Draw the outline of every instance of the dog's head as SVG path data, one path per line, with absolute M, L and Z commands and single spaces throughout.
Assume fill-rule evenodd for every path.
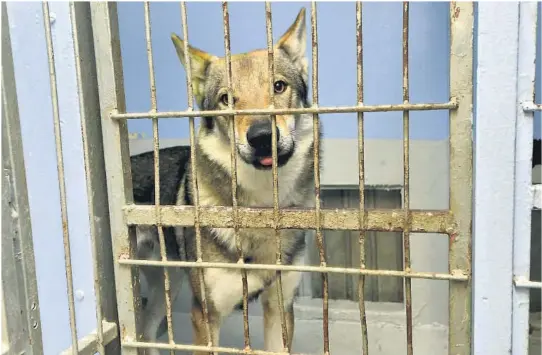
M 294 108 L 307 106 L 308 63 L 305 55 L 306 43 L 305 11 L 303 7 L 292 25 L 274 46 L 274 56 L 275 80 L 273 85 L 275 104 L 275 108 Z M 269 107 L 273 99 L 270 95 L 269 88 L 268 55 L 267 50 L 256 50 L 251 52 L 231 56 L 233 107 L 237 109 L 264 109 Z M 203 110 L 219 110 L 228 108 L 228 82 L 225 62 L 225 58 L 212 55 L 188 45 L 188 56 L 190 60 L 192 75 L 192 87 L 198 106 Z M 238 154 L 247 163 L 259 169 L 270 169 L 272 162 L 272 129 L 270 116 L 237 115 L 235 119 L 235 132 Z M 296 134 L 307 126 L 307 116 L 299 115 L 276 115 L 277 132 L 277 154 L 279 167 L 286 164 L 296 149 Z M 233 139 L 230 128 L 231 118 L 220 116 L 202 119 L 203 129 L 208 133 L 223 135 L 229 142 Z M 185 56 L 185 43 L 176 35 L 172 33 L 172 40 L 182 64 L 186 69 Z

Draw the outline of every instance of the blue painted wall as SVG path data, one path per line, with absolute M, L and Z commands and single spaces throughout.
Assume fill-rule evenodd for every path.
M 396 104 L 402 102 L 402 4 L 398 2 L 367 2 L 363 7 L 365 104 Z M 412 2 L 411 6 L 410 29 L 410 88 L 412 102 L 446 102 L 449 97 L 449 4 L 442 2 Z M 319 65 L 320 106 L 356 105 L 356 59 L 355 2 L 318 2 Z M 178 60 L 169 36 L 171 32 L 182 33 L 179 4 L 166 2 L 153 2 L 151 8 L 152 34 L 159 110 L 184 110 L 187 106 L 184 70 Z M 146 111 L 150 109 L 149 84 L 144 31 L 143 4 L 133 2 L 120 2 L 119 6 L 120 28 L 128 112 Z M 233 53 L 266 47 L 265 8 L 264 2 L 231 2 L 230 7 L 231 45 Z M 187 7 L 190 44 L 217 55 L 224 54 L 221 4 L 217 2 L 188 2 Z M 448 113 L 444 111 L 411 112 L 411 139 L 446 139 L 448 135 Z M 402 138 L 402 115 L 399 111 L 366 114 L 366 138 L 398 139 Z M 326 138 L 356 138 L 357 126 L 356 114 L 321 115 Z M 310 11 L 310 2 L 277 2 L 272 5 L 274 41 L 280 37 L 292 22 L 303 5 Z M 188 119 L 169 119 L 160 121 L 161 138 L 182 138 L 188 136 Z M 130 121 L 129 128 L 131 133 L 139 133 L 148 138 L 152 137 L 151 121 Z M 310 57 L 310 16 L 307 20 L 307 49 Z

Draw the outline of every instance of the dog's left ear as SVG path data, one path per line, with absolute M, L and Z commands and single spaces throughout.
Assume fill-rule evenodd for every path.
M 308 61 L 305 56 L 306 48 L 306 30 L 305 15 L 306 11 L 303 7 L 298 14 L 296 19 L 294 22 L 278 41 L 276 47 L 284 50 L 297 66 L 305 72 L 307 72 Z

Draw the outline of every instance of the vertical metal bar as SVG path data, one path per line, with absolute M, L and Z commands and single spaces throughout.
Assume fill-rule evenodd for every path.
M 56 146 L 57 161 L 61 207 L 61 214 L 63 229 L 63 238 L 64 246 L 68 302 L 73 353 L 77 354 L 78 348 L 74 297 L 74 291 L 71 261 L 70 239 L 69 235 L 68 224 L 64 170 L 60 121 L 59 108 L 57 92 L 57 84 L 51 27 L 49 10 L 49 6 L 47 2 L 43 2 L 43 13 L 49 65 L 52 107 L 53 111 L 55 140 Z
M 195 214 L 194 215 L 194 226 L 196 238 L 196 262 L 202 263 L 201 236 L 201 230 L 199 212 L 199 204 L 198 173 L 196 161 L 196 153 L 195 126 L 194 117 L 190 117 L 189 119 L 190 153 L 190 157 L 192 185 L 192 196 L 194 203 Z M 188 37 L 188 24 L 187 17 L 186 4 L 183 0 L 181 3 L 181 13 L 183 29 L 184 47 L 184 53 L 186 69 L 187 98 L 188 102 L 188 110 L 192 111 L 194 99 L 192 83 L 192 78 L 191 59 L 189 54 Z M 208 306 L 206 296 L 206 290 L 204 276 L 204 268 L 197 268 L 196 272 L 198 273 L 203 316 L 209 346 L 213 346 L 212 334 L 209 323 L 208 310 Z
M 473 80 L 472 76 L 473 60 L 473 3 L 461 2 L 451 2 L 450 10 L 450 96 L 455 97 L 458 103 L 458 109 L 450 111 L 450 209 L 456 220 L 456 229 L 449 232 L 450 243 L 449 252 L 449 271 L 462 270 L 470 276 L 471 271 L 472 185 L 472 160 Z M 471 348 L 471 281 L 465 282 L 449 281 L 449 354 L 458 355 L 470 354 Z
M 405 223 L 403 231 L 404 255 L 404 270 L 407 272 L 411 271 L 410 248 L 410 232 L 411 224 L 410 217 L 409 176 L 409 111 L 404 110 L 403 113 L 403 165 L 404 169 L 403 206 L 405 217 Z M 409 37 L 409 1 L 403 1 L 403 27 L 402 31 L 403 35 L 402 41 L 403 65 L 403 103 L 409 103 Z M 405 299 L 406 317 L 407 339 L 407 355 L 413 355 L 412 312 L 412 301 L 411 278 L 405 278 Z
M 360 269 L 366 269 L 365 258 L 365 240 L 366 236 L 365 227 L 366 216 L 365 209 L 365 189 L 364 185 L 365 181 L 364 176 L 364 112 L 358 112 L 358 156 L 359 178 L 359 219 L 360 229 L 359 234 L 360 256 Z M 357 102 L 359 106 L 363 105 L 363 49 L 362 2 L 358 1 L 356 4 L 356 32 L 357 54 Z M 362 347 L 364 355 L 368 355 L 368 335 L 365 304 L 365 275 L 359 275 L 358 292 L 361 328 L 362 334 Z
M 27 327 L 30 346 L 29 347 L 33 354 L 39 354 L 43 347 L 42 338 L 40 312 L 34 255 L 34 245 L 32 237 L 32 229 L 30 217 L 27 186 L 18 103 L 9 22 L 7 6 L 4 1 L 1 5 L 2 46 L 1 59 L 2 128 L 2 157 L 12 169 L 12 178 L 13 192 L 11 205 L 17 212 L 17 227 L 19 235 L 20 264 L 24 291 L 21 301 L 25 306 Z M 2 189 L 9 188 L 3 183 Z M 4 259 L 5 250 L 2 254 L 2 263 Z M 7 321 L 4 326 L 9 327 Z M 3 274 L 6 268 L 2 267 Z M 4 149 L 6 144 L 9 149 Z M 4 281 L 4 274 L 1 275 Z
M 535 90 L 536 37 L 537 21 L 537 2 L 520 2 L 519 7 L 519 21 L 517 83 L 517 112 L 515 146 L 515 188 L 514 205 L 513 277 L 529 279 L 530 271 L 531 247 L 532 172 L 533 130 L 534 112 L 523 111 L 522 102 L 534 102 Z M 526 288 L 520 288 L 516 285 L 513 289 L 512 298 L 512 355 L 527 355 L 529 348 L 529 306 L 530 290 Z
M 239 233 L 238 212 L 237 189 L 237 165 L 235 123 L 235 115 L 232 114 L 230 124 L 231 142 L 230 146 L 231 164 L 232 207 L 233 213 L 234 231 L 236 246 L 239 256 L 239 263 L 244 264 L 244 255 L 242 247 L 242 241 Z M 223 14 L 224 35 L 225 57 L 225 63 L 227 76 L 228 92 L 228 108 L 233 111 L 234 105 L 233 82 L 231 65 L 230 34 L 228 4 L 225 0 L 222 4 Z M 243 308 L 244 344 L 246 349 L 250 349 L 250 337 L 248 311 L 248 289 L 247 272 L 245 268 L 240 271 L 242 276 Z
M 133 258 L 135 254 L 133 240 L 130 235 L 122 210 L 124 205 L 133 203 L 133 198 L 129 151 L 127 126 L 126 122 L 111 120 L 110 115 L 115 112 L 125 112 L 125 101 L 123 83 L 117 11 L 116 2 L 90 2 L 94 39 L 95 53 L 101 113 L 102 117 L 102 129 L 107 178 L 108 182 L 109 209 L 113 250 L 115 260 Z M 123 266 L 115 261 L 115 281 L 117 293 L 117 302 L 121 342 L 138 340 L 137 330 L 140 314 L 139 309 L 141 304 L 139 294 L 133 290 L 139 290 L 139 276 L 136 268 Z M 129 355 L 138 355 L 137 349 L 125 347 L 121 353 Z
M 321 229 L 320 169 L 320 159 L 319 152 L 320 148 L 319 115 L 315 112 L 313 115 L 313 130 L 314 150 L 313 154 L 314 164 L 315 197 L 316 233 L 316 240 L 319 251 L 320 263 L 321 266 L 326 266 L 323 236 Z M 311 30 L 312 64 L 312 103 L 314 107 L 318 107 L 318 44 L 317 21 L 317 6 L 315 0 L 311 4 Z M 322 273 L 323 289 L 323 328 L 324 354 L 329 354 L 329 311 L 328 313 L 329 304 L 328 273 Z
M 80 103 L 81 128 L 88 201 L 90 232 L 93 256 L 94 288 L 97 308 L 96 317 L 99 323 L 97 327 L 98 337 L 102 336 L 104 342 L 98 342 L 98 351 L 104 345 L 105 354 L 120 352 L 120 342 L 118 338 L 108 341 L 108 330 L 105 321 L 109 323 L 118 324 L 117 300 L 115 291 L 114 274 L 114 262 L 110 234 L 105 231 L 110 231 L 106 177 L 101 126 L 99 101 L 94 46 L 90 10 L 90 4 L 86 2 L 73 2 L 70 15 L 72 19 L 73 39 L 75 54 L 75 64 Z
M 103 324 L 104 319 L 103 314 L 102 300 L 100 280 L 100 270 L 98 260 L 99 251 L 96 239 L 97 230 L 94 221 L 95 216 L 93 206 L 89 204 L 90 235 L 92 246 L 93 267 L 94 281 L 94 292 L 96 303 L 96 320 L 97 344 L 96 342 L 97 352 L 101 355 L 105 355 L 104 335 Z M 79 107 L 83 120 L 85 113 L 85 105 L 83 95 L 83 90 L 81 62 L 78 34 L 78 27 L 76 21 L 76 11 L 74 2 L 69 3 L 71 22 L 73 32 L 72 36 L 74 44 L 75 58 L 75 67 L 76 71 L 78 88 L 80 92 L 79 99 Z M 82 121 L 82 138 L 84 147 L 83 151 L 85 163 L 85 170 L 89 172 L 89 163 L 90 159 L 89 152 L 89 148 L 87 138 L 87 126 Z M 87 194 L 90 198 L 93 194 L 91 183 L 87 180 Z
M 272 137 L 272 165 L 273 187 L 273 213 L 275 236 L 277 265 L 281 265 L 282 261 L 282 251 L 280 233 L 278 228 L 280 213 L 279 209 L 278 178 L 276 130 L 276 115 L 271 115 Z M 265 5 L 266 13 L 266 28 L 268 56 L 268 73 L 269 85 L 268 89 L 271 100 L 271 108 L 275 108 L 274 81 L 274 56 L 272 30 L 272 14 L 270 2 L 266 1 Z M 276 275 L 278 303 L 280 308 L 283 348 L 287 349 L 288 339 L 288 331 L 285 318 L 282 285 L 282 272 L 277 270 Z
M 158 118 L 152 118 L 153 139 L 154 167 L 154 188 L 155 203 L 156 227 L 158 232 L 161 257 L 162 261 L 167 261 L 166 249 L 160 210 L 160 193 L 159 142 L 159 135 Z M 147 56 L 149 73 L 151 108 L 151 112 L 157 112 L 157 107 L 156 86 L 154 72 L 150 15 L 150 6 L 148 1 L 144 1 L 144 16 L 145 32 Z M 168 340 L 170 344 L 174 343 L 172 316 L 172 305 L 170 292 L 171 288 L 169 273 L 169 268 L 163 268 L 164 276 L 164 283 L 166 310 L 166 318 L 168 330 Z M 169 354 L 174 355 L 174 351 L 172 349 Z

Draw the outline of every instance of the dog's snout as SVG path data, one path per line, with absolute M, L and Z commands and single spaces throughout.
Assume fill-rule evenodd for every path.
M 247 132 L 247 141 L 251 147 L 256 150 L 257 155 L 267 156 L 271 156 L 272 140 L 272 126 L 270 120 L 261 120 L 263 121 L 258 121 L 252 124 Z M 278 126 L 276 129 L 276 137 L 278 142 L 280 136 Z

